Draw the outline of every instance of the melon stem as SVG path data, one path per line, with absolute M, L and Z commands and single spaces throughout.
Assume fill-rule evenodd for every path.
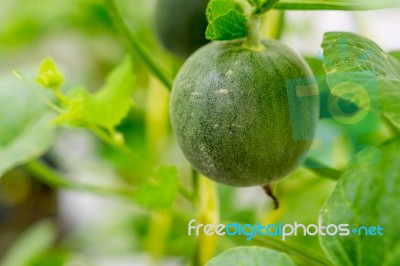
M 262 187 L 265 193 L 272 199 L 275 211 L 277 209 L 279 209 L 279 202 L 276 196 L 274 195 L 272 185 L 270 184 L 268 184 Z
M 264 47 L 261 43 L 261 36 L 260 31 L 261 17 L 258 15 L 253 14 L 249 17 L 247 23 L 246 21 L 247 33 L 246 42 L 244 43 L 244 47 L 248 49 L 255 50 L 262 50 L 265 48 Z

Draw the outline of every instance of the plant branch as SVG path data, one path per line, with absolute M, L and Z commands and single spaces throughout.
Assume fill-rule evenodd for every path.
M 53 169 L 44 163 L 39 160 L 34 160 L 24 165 L 26 169 L 35 176 L 38 180 L 47 185 L 53 188 L 57 189 L 61 188 L 62 189 L 75 190 L 98 194 L 101 195 L 107 195 L 116 197 L 132 201 L 134 200 L 135 189 L 119 188 L 114 188 L 83 184 L 72 182 L 63 177 Z M 191 193 L 184 188 L 185 187 L 180 186 L 178 192 L 185 198 L 191 202 L 193 201 L 193 197 Z
M 393 121 L 393 120 L 388 117 L 388 116 L 384 114 L 383 116 L 382 114 L 383 119 L 394 133 L 396 134 L 400 134 L 400 130 Z
M 115 4 L 114 0 L 105 0 L 105 4 L 110 16 L 114 23 L 120 30 L 131 51 L 138 55 L 148 67 L 153 74 L 165 85 L 168 90 L 172 90 L 172 82 L 171 78 L 166 75 L 164 70 L 160 67 L 142 47 L 132 34 L 125 23 L 118 9 Z
M 179 194 L 189 201 L 189 202 L 194 203 L 194 197 L 193 193 L 181 184 L 180 184 L 178 188 L 178 190 Z
M 263 4 L 255 9 L 254 14 L 258 14 L 259 15 L 268 11 L 274 7 L 280 0 L 271 0 L 267 1 Z
M 323 177 L 336 181 L 343 175 L 343 172 L 341 171 L 327 166 L 321 162 L 315 159 L 311 158 L 307 158 L 303 165 L 304 167 L 317 174 Z
M 147 176 L 151 176 L 155 175 L 156 171 L 155 169 L 145 162 L 133 151 L 128 147 L 109 136 L 109 135 L 99 128 L 95 126 L 89 126 L 89 129 L 99 138 L 104 142 L 121 153 L 131 160 L 132 163 L 141 166 L 135 170 L 140 171 L 140 174 Z M 178 191 L 182 196 L 190 202 L 193 202 L 194 197 L 190 191 L 180 184 Z
M 88 128 L 100 139 L 111 147 L 118 151 L 125 156 L 130 159 L 130 161 L 136 165 L 140 166 L 139 169 L 143 172 L 139 174 L 147 175 L 151 175 L 150 176 L 154 175 L 156 171 L 150 165 L 145 162 L 133 151 L 130 148 L 123 144 L 119 142 L 101 129 L 94 125 L 88 125 Z
M 62 188 L 67 189 L 84 191 L 103 195 L 107 195 L 118 196 L 116 197 L 132 200 L 134 191 L 135 190 L 123 188 L 114 188 L 97 186 L 93 185 L 83 184 L 72 182 L 61 176 L 51 168 L 44 163 L 39 160 L 33 160 L 24 165 L 38 180 L 47 185 L 54 188 Z
M 391 8 L 399 7 L 399 2 L 394 0 L 392 1 L 352 1 L 348 3 L 344 3 L 337 1 L 337 4 L 333 1 L 307 1 L 289 0 L 285 0 L 287 1 L 282 1 L 274 6 L 275 9 L 288 10 L 332 10 L 355 11 L 361 11 Z

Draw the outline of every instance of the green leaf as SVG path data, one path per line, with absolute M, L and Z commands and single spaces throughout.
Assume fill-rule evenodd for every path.
M 51 122 L 55 124 L 68 124 L 72 125 L 81 126 L 85 125 L 84 112 L 84 99 L 88 98 L 88 93 L 86 89 L 80 87 L 72 90 L 69 99 L 66 112 L 61 114 Z
M 274 250 L 253 246 L 255 247 L 241 247 L 233 248 L 229 250 L 222 253 L 218 256 L 209 261 L 206 265 L 209 266 L 221 266 L 244 265 L 263 265 L 286 266 L 293 266 L 295 265 L 291 259 L 285 254 Z
M 345 81 L 349 84 L 355 84 L 361 88 L 367 94 L 359 100 L 373 103 L 378 101 L 378 104 L 371 104 L 369 107 L 371 111 L 382 114 L 397 126 L 400 127 L 400 88 L 400 62 L 393 57 L 383 51 L 377 44 L 366 38 L 356 34 L 350 33 L 333 32 L 331 33 L 326 33 L 322 45 L 324 52 L 324 67 L 327 77 L 327 82 L 331 90 L 339 85 L 346 90 Z M 347 90 L 352 90 L 351 86 L 347 86 Z M 344 92 L 340 97 L 346 97 Z M 353 94 L 346 95 L 351 98 Z
M 31 227 L 18 238 L 16 242 L 11 245 L 11 247 L 1 265 L 6 266 L 25 266 L 32 265 L 36 259 L 49 249 L 52 245 L 56 238 L 57 234 L 56 229 L 53 223 L 47 220 L 39 222 Z
M 320 220 L 323 225 L 334 224 L 350 224 L 349 230 L 363 226 L 379 226 L 383 228 L 383 235 L 367 236 L 364 233 L 360 236 L 350 231 L 350 236 L 320 236 L 320 240 L 325 251 L 336 265 L 394 265 L 400 265 L 400 232 L 398 228 L 398 215 L 400 211 L 400 140 L 396 140 L 383 146 L 379 149 L 373 147 L 365 149 L 357 155 L 338 182 L 334 191 L 321 211 Z
M 49 122 L 55 117 L 48 109 L 32 92 L 28 90 L 23 82 L 19 80 L 11 74 L 0 76 L 0 123 L 1 127 L 0 134 L 0 177 L 13 168 L 26 162 L 43 155 L 49 148 L 52 142 L 54 129 Z
M 206 38 L 210 40 L 229 40 L 246 37 L 246 29 L 245 24 L 247 20 L 242 7 L 233 0 L 211 0 L 208 5 L 206 13 L 209 24 L 206 31 Z
M 79 87 L 72 90 L 69 96 L 69 103 L 66 112 L 58 117 L 54 122 L 57 123 L 67 123 L 75 125 L 85 125 L 85 123 L 93 124 L 111 130 L 115 128 L 128 113 L 132 106 L 132 101 L 131 94 L 134 87 L 134 83 L 135 79 L 132 71 L 130 59 L 127 56 L 111 73 L 107 78 L 105 85 L 96 94 L 90 94 L 85 88 Z
M 102 89 L 93 96 L 89 95 L 84 100 L 84 110 L 85 118 L 94 123 L 107 128 L 112 128 L 119 124 L 129 111 L 132 105 L 132 99 L 131 94 L 134 87 L 134 76 L 132 70 L 130 57 L 126 57 L 120 64 L 107 78 L 106 83 Z
M 175 199 L 179 185 L 179 181 L 177 175 L 177 171 L 175 167 L 171 166 L 162 166 L 154 177 L 139 186 L 136 192 L 135 197 L 136 201 L 141 204 L 147 207 L 152 208 L 169 208 L 173 203 Z
M 368 10 L 398 7 L 400 6 L 399 0 L 379 0 L 381 1 L 373 0 L 280 0 L 278 4 L 274 7 L 278 9 L 291 10 Z
M 40 68 L 38 77 L 35 80 L 45 88 L 52 89 L 56 89 L 60 88 L 64 81 L 63 75 L 60 73 L 56 66 L 54 62 L 51 58 L 47 58 L 42 61 Z

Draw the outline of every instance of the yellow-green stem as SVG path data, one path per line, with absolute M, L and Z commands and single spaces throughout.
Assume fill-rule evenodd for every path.
M 279 40 L 281 37 L 283 30 L 285 19 L 285 15 L 284 11 L 278 10 L 271 10 L 264 16 L 263 16 L 261 28 L 262 28 L 262 35 L 267 37 L 267 38 Z
M 199 174 L 197 181 L 197 199 L 198 209 L 197 222 L 203 224 L 213 224 L 214 226 L 218 224 L 220 219 L 219 202 L 217 188 L 215 182 Z M 203 232 L 198 236 L 197 249 L 197 258 L 195 265 L 204 265 L 215 255 L 217 244 L 217 239 L 216 235 L 208 236 Z
M 57 98 L 61 103 L 63 106 L 67 106 L 69 105 L 69 101 L 67 97 L 63 94 L 59 88 L 55 88 L 54 90 L 53 88 L 53 91 Z
M 157 80 L 150 76 L 149 79 L 148 88 L 147 107 L 145 119 L 146 123 L 146 136 L 149 154 L 149 160 L 154 164 L 164 163 L 162 158 L 163 151 L 167 149 L 167 140 L 169 122 L 168 115 L 168 104 L 169 94 Z M 150 215 L 149 228 L 146 244 L 146 249 L 149 253 L 153 261 L 148 265 L 157 265 L 161 264 L 161 259 L 164 255 L 168 244 L 168 238 L 172 224 L 172 216 L 169 211 L 157 210 L 153 210 Z
M 160 261 L 164 254 L 168 244 L 168 237 L 171 229 L 173 216 L 173 212 L 166 210 L 154 210 L 150 215 L 149 230 L 149 234 L 146 241 L 146 250 L 151 254 L 152 258 L 152 263 L 149 265 L 158 265 L 162 262 Z

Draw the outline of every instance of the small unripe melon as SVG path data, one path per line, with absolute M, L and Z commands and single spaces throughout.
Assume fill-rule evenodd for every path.
M 160 40 L 164 47 L 173 53 L 183 58 L 187 58 L 189 56 L 200 47 L 208 42 L 205 37 L 205 33 L 207 26 L 206 11 L 208 0 L 158 0 L 155 12 L 155 20 L 156 32 Z
M 319 115 L 319 102 L 318 91 L 311 71 L 304 60 L 281 42 L 270 40 L 262 40 L 263 49 L 254 50 L 243 48 L 243 40 L 213 42 L 196 51 L 185 63 L 179 72 L 173 85 L 170 106 L 170 113 L 172 125 L 178 144 L 193 167 L 206 176 L 218 182 L 234 186 L 246 186 L 265 185 L 286 176 L 301 164 L 311 144 Z

